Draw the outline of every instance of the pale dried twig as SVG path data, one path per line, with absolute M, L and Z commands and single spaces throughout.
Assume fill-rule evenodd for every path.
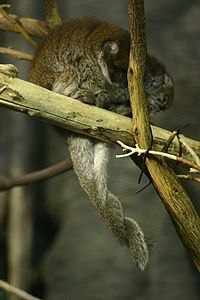
M 0 94 L 3 93 L 3 92 L 7 87 L 8 86 L 4 85 L 0 88 Z
M 175 155 L 163 152 L 156 151 L 152 150 L 149 150 L 149 154 L 159 156 L 161 156 L 169 159 L 172 160 L 178 161 L 178 162 L 188 166 L 190 168 L 192 168 L 196 170 L 196 172 L 200 172 L 200 165 L 198 165 L 188 160 L 182 158 Z M 134 144 L 136 145 L 133 147 L 128 146 L 123 143 L 124 142 L 118 141 L 117 142 L 123 149 L 123 151 L 129 151 L 128 153 L 120 155 L 116 155 L 116 158 L 121 158 L 133 155 L 133 154 L 137 154 L 139 156 L 142 154 L 146 153 L 147 150 L 143 149 L 140 148 L 138 144 Z
M 200 165 L 200 160 L 198 156 L 195 152 L 188 144 L 185 139 L 183 135 L 180 136 L 180 141 L 182 144 L 187 150 L 189 152 L 195 163 L 195 164 Z

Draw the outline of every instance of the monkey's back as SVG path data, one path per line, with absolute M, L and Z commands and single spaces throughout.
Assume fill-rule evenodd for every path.
M 108 23 L 97 19 L 93 17 L 85 17 L 83 18 L 76 18 L 68 21 L 57 27 L 48 34 L 38 48 L 31 67 L 29 76 L 29 80 L 34 83 L 49 89 L 51 89 L 53 83 L 56 77 L 60 74 L 65 71 L 71 66 L 79 68 L 83 60 L 85 64 L 92 66 L 97 63 L 97 54 L 104 41 L 110 41 L 115 40 L 118 44 L 119 48 L 119 52 L 114 59 L 115 59 L 114 64 L 119 65 L 123 65 L 128 63 L 129 39 L 129 33 L 117 25 Z M 122 43 L 124 47 L 120 47 Z

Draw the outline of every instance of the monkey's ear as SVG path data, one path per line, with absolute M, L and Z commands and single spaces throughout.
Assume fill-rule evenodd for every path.
M 104 53 L 105 56 L 108 56 L 117 54 L 119 52 L 119 48 L 116 42 L 114 41 L 105 41 L 103 44 L 102 49 Z

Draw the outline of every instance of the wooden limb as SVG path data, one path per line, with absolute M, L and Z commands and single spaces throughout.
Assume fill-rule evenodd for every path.
M 60 17 L 58 13 L 57 5 L 56 0 L 43 0 L 43 2 L 45 10 L 46 21 L 48 25 L 49 28 L 51 29 L 58 25 L 60 25 L 62 22 Z
M 146 161 L 146 165 L 151 176 L 152 182 L 156 190 L 168 212 L 171 218 L 179 236 L 191 256 L 194 263 L 200 272 L 200 219 L 186 192 L 182 186 L 173 170 L 169 168 L 164 158 L 157 158 L 147 157 Z M 131 41 L 130 60 L 128 75 L 130 99 L 131 99 L 133 114 L 134 118 L 133 123 L 133 133 L 136 143 L 142 148 L 147 149 L 150 143 L 150 135 L 148 115 L 145 99 L 143 83 L 144 69 L 146 54 L 146 43 L 145 24 L 144 5 L 143 0 L 129 0 L 129 9 Z
M 65 160 L 46 168 L 33 172 L 14 178 L 1 178 L 0 183 L 0 192 L 3 191 L 10 189 L 17 186 L 22 186 L 34 183 L 51 178 L 58 175 L 70 170 L 73 168 L 71 160 Z
M 9 16 L 9 20 L 2 15 L 0 13 L 0 29 L 3 30 L 15 32 L 20 32 L 19 28 L 15 26 L 15 22 L 17 22 L 18 21 L 29 35 L 37 36 L 41 37 L 45 36 L 48 32 L 48 27 L 46 23 L 42 21 L 36 19 L 25 17 L 21 17 L 16 15 L 10 14 L 6 14 Z M 11 21 L 12 19 L 12 23 Z
M 12 23 L 15 28 L 16 26 L 16 28 L 26 40 L 27 40 L 35 47 L 37 47 L 37 45 L 36 41 L 32 39 L 32 38 L 26 31 L 17 19 L 13 19 L 9 16 L 4 9 L 5 5 L 0 5 L 0 14 L 5 18 L 11 23 Z M 10 6 L 6 6 L 7 8 Z
M 24 52 L 13 49 L 12 48 L 0 47 L 0 53 L 3 54 L 11 56 L 17 58 L 21 60 L 31 61 L 33 60 L 33 56 L 29 54 L 25 53 Z
M 21 112 L 56 126 L 84 134 L 109 143 L 116 143 L 117 139 L 128 145 L 134 145 L 132 134 L 132 122 L 130 118 L 90 105 L 81 102 L 65 96 L 53 92 L 33 84 L 17 78 L 17 69 L 12 65 L 0 65 L 0 106 L 9 109 Z M 154 149 L 160 151 L 161 151 L 166 141 L 170 135 L 170 131 L 153 126 L 151 126 L 154 138 Z M 167 152 L 178 156 L 179 150 L 179 143 L 176 136 Z M 187 138 L 185 139 L 192 149 L 200 156 L 200 142 Z M 183 158 L 190 159 L 190 156 L 187 151 L 183 147 Z
M 40 300 L 42 299 L 33 296 L 24 291 L 9 284 L 6 281 L 0 280 L 0 289 L 3 289 L 6 293 L 14 295 L 21 299 L 26 300 Z

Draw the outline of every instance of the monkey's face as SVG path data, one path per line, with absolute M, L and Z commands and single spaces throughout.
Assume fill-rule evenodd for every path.
M 164 66 L 155 58 L 151 56 L 148 55 L 147 57 L 145 74 L 144 79 L 144 88 L 149 112 L 154 113 L 159 112 L 168 108 L 169 108 L 172 103 L 174 94 L 174 86 L 172 78 L 168 75 L 166 71 Z
M 144 84 L 145 93 L 149 112 L 154 113 L 159 112 L 168 108 L 169 108 L 172 103 L 173 99 L 174 91 L 174 87 L 172 79 L 167 73 L 164 73 L 160 74 L 156 74 L 152 76 L 152 74 L 146 74 Z

